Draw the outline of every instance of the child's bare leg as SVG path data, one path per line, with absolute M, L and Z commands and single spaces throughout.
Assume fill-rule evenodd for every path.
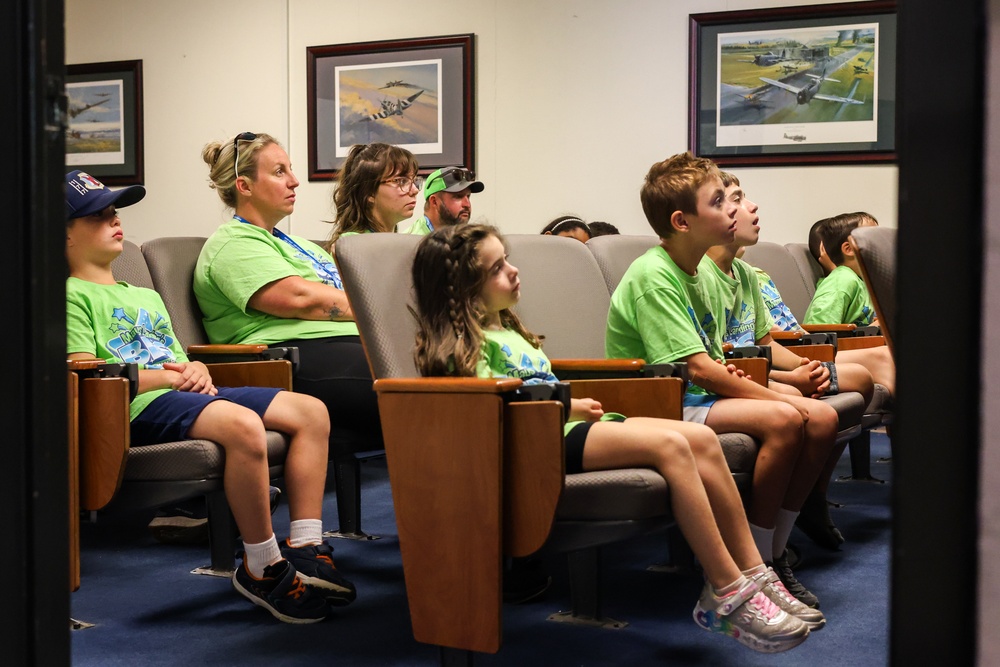
M 801 403 L 808 411 L 809 417 L 804 426 L 804 442 L 792 476 L 789 483 L 783 507 L 789 510 L 796 511 L 800 510 L 810 492 L 823 472 L 836 446 L 836 437 L 839 424 L 839 419 L 835 409 L 824 402 L 814 399 L 792 399 Z
M 727 463 L 717 435 L 707 426 L 690 422 L 670 421 L 670 427 L 680 433 L 687 439 L 695 459 L 701 479 L 707 493 L 715 520 L 723 540 L 737 566 L 744 571 L 762 564 L 762 557 L 757 548 L 750 531 L 746 514 L 739 492 Z
M 856 363 L 865 367 L 871 374 L 874 381 L 886 387 L 891 395 L 895 396 L 895 366 L 887 345 L 878 347 L 839 351 L 836 356 L 836 361 Z
M 841 392 L 853 391 L 861 394 L 867 406 L 874 394 L 874 380 L 871 373 L 861 364 L 848 362 L 836 363 L 839 388 Z
M 679 527 L 702 565 L 709 583 L 718 590 L 724 588 L 740 578 L 740 569 L 730 555 L 718 529 L 706 491 L 700 479 L 694 456 L 685 437 L 672 428 L 673 422 L 651 419 L 630 419 L 623 423 L 603 422 L 593 424 L 588 434 L 583 454 L 583 465 L 586 470 L 611 469 L 633 467 L 648 467 L 656 469 L 666 480 L 669 486 L 672 504 Z
M 251 410 L 228 401 L 218 400 L 208 404 L 193 423 L 189 432 L 189 437 L 211 440 L 223 447 L 225 451 L 224 485 L 226 496 L 244 542 L 254 544 L 261 543 L 269 539 L 273 534 L 270 518 L 269 499 L 269 479 L 267 463 L 265 428 L 259 417 Z
M 802 393 L 796 388 L 784 383 L 772 380 L 768 380 L 768 388 L 778 393 L 795 396 L 802 396 Z
M 761 444 L 755 465 L 751 499 L 747 513 L 750 522 L 763 528 L 773 529 L 778 511 L 782 507 L 800 453 L 803 432 L 801 416 L 795 408 L 785 402 L 750 399 L 727 398 L 719 400 L 710 408 L 705 424 L 717 433 L 745 433 L 755 438 Z M 770 554 L 763 554 L 766 561 Z
M 289 392 L 279 392 L 269 406 L 263 417 L 264 424 L 267 428 L 287 434 L 291 440 L 284 466 L 284 476 L 286 483 L 290 517 L 292 521 L 303 519 L 320 519 L 328 465 L 328 445 L 330 426 L 328 410 L 323 402 L 311 396 Z

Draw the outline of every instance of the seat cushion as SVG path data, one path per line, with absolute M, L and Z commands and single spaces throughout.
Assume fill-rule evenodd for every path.
M 206 479 L 221 479 L 224 467 L 225 455 L 223 448 L 215 443 L 207 440 L 185 440 L 130 448 L 124 475 L 124 482 L 175 481 L 188 481 Z M 267 438 L 269 467 L 282 466 L 288 447 L 286 436 L 278 432 L 268 431 Z

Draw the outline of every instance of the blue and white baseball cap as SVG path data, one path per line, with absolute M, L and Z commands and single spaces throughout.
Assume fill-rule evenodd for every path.
M 65 191 L 67 219 L 79 218 L 96 213 L 113 204 L 118 208 L 126 207 L 136 203 L 143 199 L 146 193 L 145 188 L 139 184 L 116 190 L 111 190 L 96 178 L 80 170 L 75 170 L 66 174 L 66 187 Z

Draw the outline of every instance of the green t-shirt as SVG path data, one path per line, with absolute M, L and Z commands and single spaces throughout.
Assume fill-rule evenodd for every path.
M 103 285 L 71 277 L 67 281 L 67 353 L 89 353 L 109 362 L 137 363 L 140 369 L 161 369 L 164 362 L 183 363 L 189 361 L 173 333 L 165 305 L 157 292 L 120 282 L 114 285 Z M 160 389 L 137 394 L 130 407 L 130 419 L 134 419 L 156 398 L 172 390 Z
M 481 378 L 515 378 L 523 380 L 527 384 L 535 384 L 545 382 L 558 382 L 558 378 L 551 372 L 551 362 L 541 349 L 534 347 L 516 331 L 508 329 L 498 330 L 486 330 L 482 356 L 477 366 L 477 376 Z M 606 412 L 599 421 L 622 421 L 626 418 L 618 413 Z M 568 434 L 580 421 L 570 421 L 564 425 L 564 435 Z
M 291 276 L 299 276 L 310 281 L 333 285 L 331 275 L 335 270 L 332 257 L 316 244 L 297 236 L 290 237 L 299 247 L 277 238 L 262 228 L 234 220 L 221 225 L 204 245 L 195 268 L 193 287 L 202 312 L 205 329 L 211 342 L 219 344 L 238 344 L 242 343 L 271 344 L 288 340 L 358 335 L 356 323 L 348 322 L 280 318 L 250 308 L 247 303 L 257 291 L 272 282 Z
M 418 219 L 402 233 L 416 235 L 427 235 L 434 231 L 432 224 L 426 216 L 423 216 Z
M 826 324 L 854 324 L 858 326 L 868 326 L 877 318 L 864 282 L 851 268 L 843 265 L 837 267 L 819 284 L 805 315 L 805 323 Z
M 732 264 L 734 277 L 727 276 L 713 261 L 714 274 L 719 283 L 733 295 L 725 311 L 725 319 L 727 323 L 724 341 L 732 344 L 736 347 L 751 346 L 770 332 L 773 325 L 769 312 L 763 301 L 756 273 L 750 265 L 738 258 Z
M 725 326 L 719 323 L 731 298 L 729 291 L 715 279 L 714 262 L 706 256 L 701 261 L 694 276 L 688 274 L 676 265 L 662 246 L 655 246 L 635 260 L 626 272 L 612 296 L 606 332 L 606 354 L 608 358 L 640 358 L 651 364 L 679 361 L 696 353 L 705 352 L 713 359 L 723 359 L 722 345 Z M 706 395 L 710 393 L 694 384 L 688 384 L 688 396 Z

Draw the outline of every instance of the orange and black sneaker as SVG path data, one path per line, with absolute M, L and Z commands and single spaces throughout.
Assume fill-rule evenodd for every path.
M 233 576 L 233 584 L 237 591 L 255 604 L 265 608 L 274 616 L 283 622 L 298 624 L 313 623 L 321 621 L 328 615 L 329 609 L 327 602 L 321 597 L 313 594 L 298 575 L 294 566 L 285 559 L 264 568 L 264 578 L 257 579 L 245 568 L 245 562 L 240 564 Z
M 336 569 L 332 558 L 333 548 L 324 541 L 318 544 L 298 547 L 291 547 L 286 539 L 281 545 L 281 555 L 294 566 L 303 582 L 317 594 L 323 596 L 331 605 L 340 606 L 348 605 L 356 599 L 356 587 Z

